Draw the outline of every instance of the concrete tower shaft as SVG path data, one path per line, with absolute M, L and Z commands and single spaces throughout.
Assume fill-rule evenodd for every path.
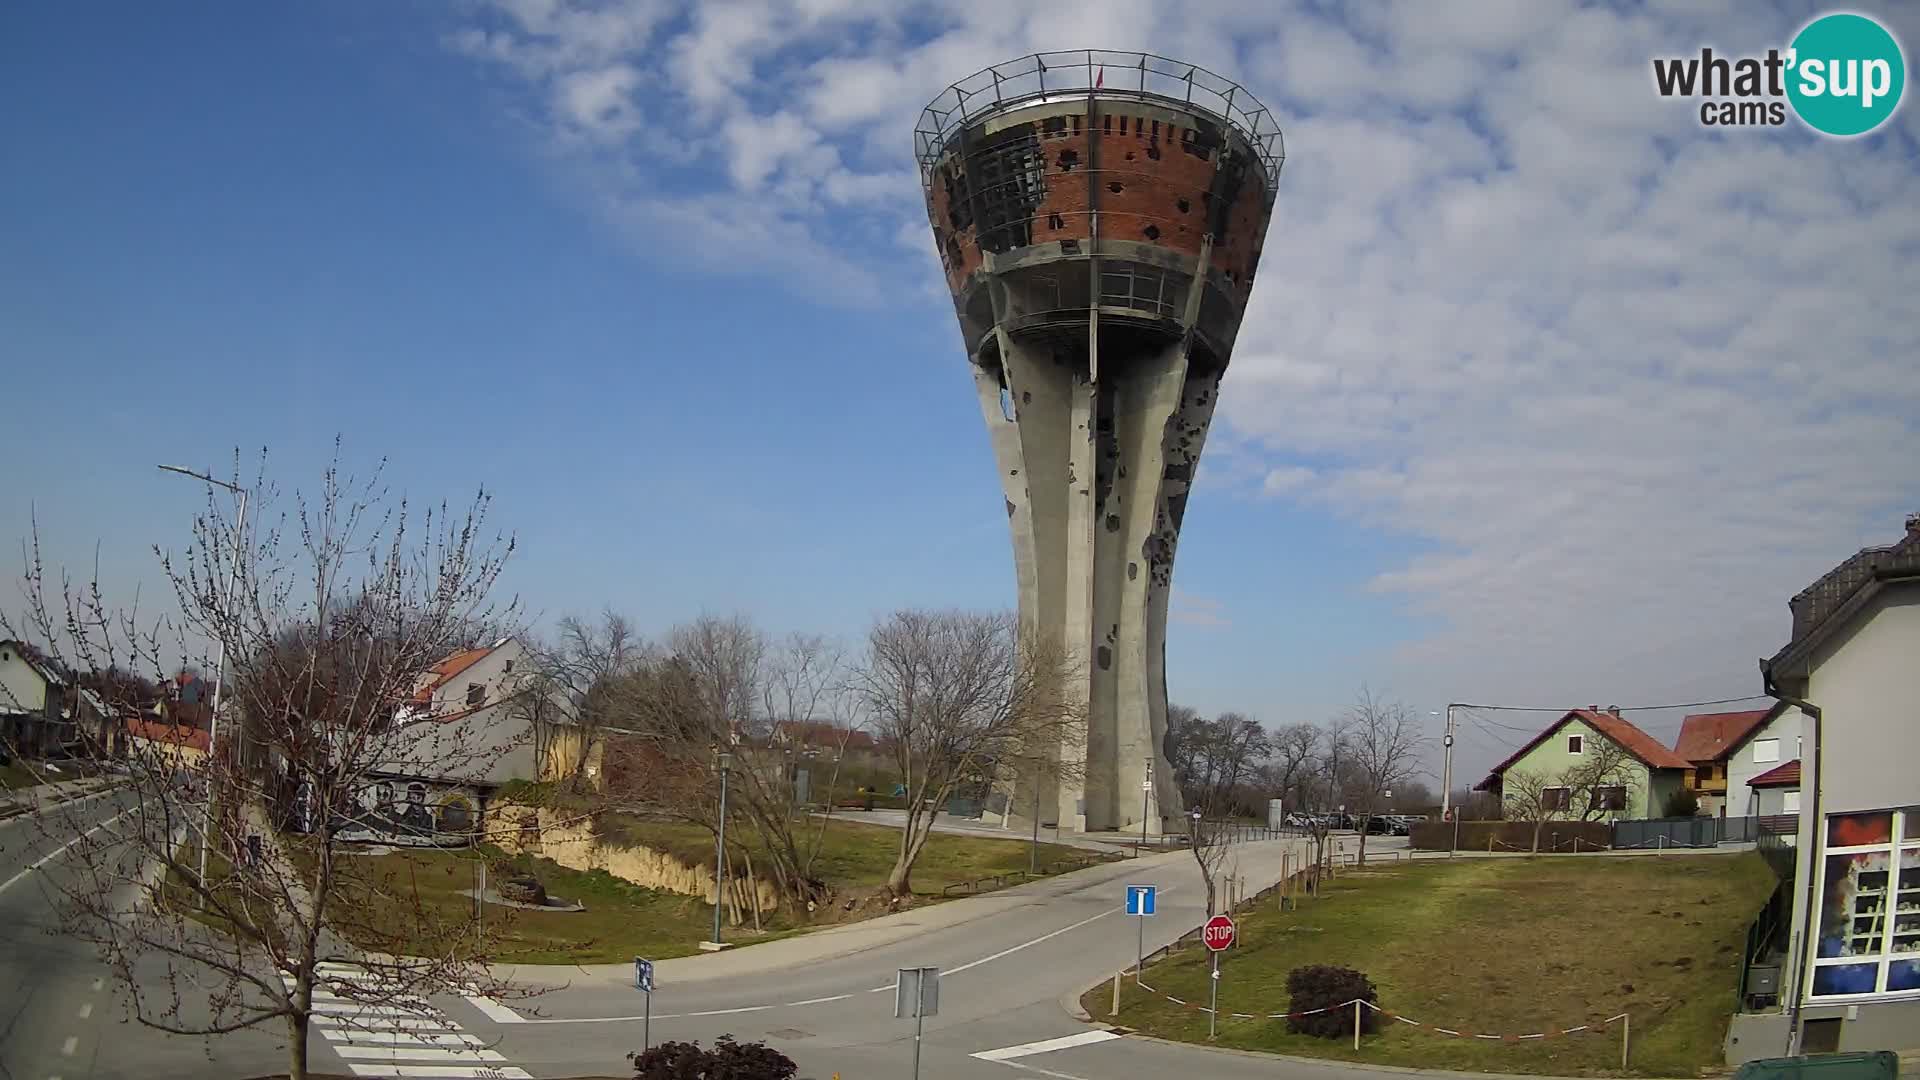
M 1045 636 L 1076 657 L 1084 673 L 1073 689 L 1090 716 L 1086 738 L 1059 750 L 1085 778 L 1042 789 L 1062 825 L 1088 830 L 1180 828 L 1181 798 L 1167 764 L 1164 644 L 1173 561 L 1190 485 L 1259 261 L 1283 154 L 1278 127 L 1244 88 L 1201 69 L 1139 52 L 1040 53 L 988 69 L 956 84 L 927 108 L 915 135 L 928 209 L 1001 475 L 1014 547 L 1022 634 Z

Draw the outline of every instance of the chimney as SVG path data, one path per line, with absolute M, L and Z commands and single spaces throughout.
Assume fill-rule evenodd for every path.
M 1590 704 L 1586 707 L 1586 711 L 1591 712 L 1599 712 L 1601 707 L 1596 704 Z
M 1620 718 L 1620 707 L 1616 705 L 1608 705 L 1605 710 L 1616 718 Z
M 1920 513 L 1914 513 L 1907 516 L 1904 523 L 1907 536 L 1914 539 L 1920 539 Z

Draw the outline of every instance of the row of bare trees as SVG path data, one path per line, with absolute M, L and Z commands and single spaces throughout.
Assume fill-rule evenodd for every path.
M 1182 705 L 1169 707 L 1169 757 L 1189 807 L 1189 845 L 1207 883 L 1209 912 L 1215 907 L 1215 874 L 1231 848 L 1227 843 L 1236 817 L 1264 817 L 1268 800 L 1278 798 L 1311 835 L 1318 858 L 1323 856 L 1336 813 L 1352 814 L 1362 822 L 1410 798 L 1425 799 L 1421 755 L 1426 741 L 1415 713 L 1402 703 L 1383 699 L 1364 686 L 1351 706 L 1323 723 L 1295 723 L 1269 731 L 1247 716 L 1228 712 L 1209 722 Z M 1362 826 L 1358 859 L 1365 863 L 1366 829 Z
M 1075 736 L 1086 719 L 1063 691 L 1072 672 L 1066 660 L 1016 640 L 1014 619 L 1004 613 L 906 610 L 880 618 L 852 656 L 824 638 L 801 633 L 775 639 L 742 616 L 704 616 L 674 628 L 658 643 L 644 641 L 620 614 L 562 620 L 555 639 L 537 650 L 548 691 L 531 697 L 542 707 L 554 709 L 598 751 L 582 753 L 560 781 L 580 806 L 697 823 L 718 834 L 721 814 L 714 774 L 724 755 L 728 774 L 728 860 L 737 857 L 751 878 L 766 877 L 789 904 L 807 907 L 825 895 L 816 867 L 850 740 L 861 731 L 904 790 L 906 819 L 887 887 L 897 897 L 909 893 L 912 871 L 931 833 L 935 813 L 963 788 L 989 784 L 998 776 L 1058 776 L 1067 770 L 1053 749 Z M 799 791 L 800 768 L 826 773 L 824 788 L 808 788 L 824 813 L 810 816 Z

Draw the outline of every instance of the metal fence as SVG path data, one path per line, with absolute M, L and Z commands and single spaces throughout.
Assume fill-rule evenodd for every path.
M 1688 848 L 1709 848 L 1724 843 L 1756 843 L 1766 832 L 1766 819 L 1758 817 L 1723 817 L 1696 816 L 1653 819 L 1621 820 L 1613 823 L 1612 848 L 1620 849 L 1684 847 Z

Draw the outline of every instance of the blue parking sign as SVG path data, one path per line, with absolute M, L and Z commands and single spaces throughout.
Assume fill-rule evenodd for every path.
M 654 988 L 653 965 L 651 961 L 638 957 L 634 957 L 635 988 L 650 994 Z
M 1153 916 L 1155 912 L 1156 887 L 1152 885 L 1128 885 L 1127 889 L 1126 902 L 1126 914 L 1136 916 Z

